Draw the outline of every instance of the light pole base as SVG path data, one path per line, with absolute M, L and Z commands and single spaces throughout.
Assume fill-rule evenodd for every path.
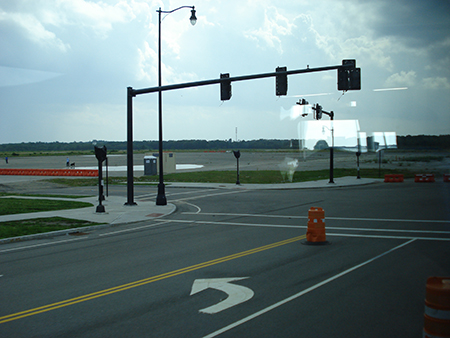
M 105 208 L 104 206 L 100 204 L 101 205 L 98 205 L 96 209 L 96 213 L 103 213 L 105 212 Z
M 167 205 L 167 200 L 165 194 L 165 187 L 164 183 L 159 183 L 158 186 L 158 193 L 156 201 L 156 205 Z

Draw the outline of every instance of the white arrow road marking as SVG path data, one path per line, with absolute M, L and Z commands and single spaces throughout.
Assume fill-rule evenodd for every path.
M 237 277 L 233 278 L 204 279 L 198 279 L 194 281 L 191 291 L 190 296 L 209 288 L 216 289 L 224 292 L 228 294 L 228 297 L 224 300 L 215 305 L 199 310 L 199 312 L 210 314 L 214 314 L 239 304 L 244 302 L 250 299 L 254 296 L 254 292 L 249 288 L 240 285 L 230 284 L 229 282 L 245 279 L 250 277 Z

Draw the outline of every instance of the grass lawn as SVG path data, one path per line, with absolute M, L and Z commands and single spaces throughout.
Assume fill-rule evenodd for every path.
M 65 201 L 57 200 L 37 199 L 15 198 L 1 198 L 0 209 L 0 215 L 4 215 L 37 212 L 59 210 L 72 209 L 88 207 L 94 206 L 90 203 L 83 202 L 77 201 Z
M 3 196 L 14 196 L 18 197 L 22 196 L 31 197 L 40 197 L 55 198 L 59 198 L 74 199 L 90 197 L 91 196 L 85 195 L 86 196 L 80 195 L 66 195 L 46 194 L 36 194 L 16 193 L 12 193 L 0 192 L 0 197 Z
M 62 230 L 100 224 L 101 223 L 94 223 L 87 221 L 63 218 L 61 217 L 51 217 L 49 218 L 41 218 L 25 220 L 15 221 L 0 222 L 0 238 L 7 238 L 48 232 L 58 230 Z
M 101 224 L 82 220 L 70 219 L 59 217 L 51 217 L 47 218 L 42 218 L 22 220 L 12 221 L 0 222 L 0 238 L 7 238 L 47 232 L 75 228 L 92 225 Z M 4 215 L 26 213 L 70 209 L 90 207 L 94 206 L 90 203 L 75 201 L 67 201 L 39 199 L 13 198 L 0 198 L 0 215 Z
M 164 174 L 164 182 L 168 183 L 173 182 L 187 182 L 210 183 L 235 183 L 237 176 L 236 171 L 199 171 L 195 172 L 187 172 L 168 174 Z M 288 183 L 279 170 L 263 170 L 259 171 L 240 171 L 240 184 L 259 184 L 282 183 Z M 293 182 L 302 182 L 319 180 L 329 178 L 329 168 L 324 170 L 308 171 L 296 171 L 293 177 Z M 400 170 L 376 169 L 361 169 L 360 176 L 364 178 L 384 178 L 384 174 L 392 174 L 401 173 L 406 178 L 414 177 L 414 174 L 405 169 Z M 98 184 L 98 178 L 67 179 L 63 178 L 50 179 L 51 182 L 73 186 L 94 186 Z M 357 169 L 343 169 L 335 168 L 333 173 L 335 178 L 350 176 L 357 176 Z M 159 176 L 146 176 L 134 177 L 134 182 L 153 184 L 159 182 Z M 109 177 L 108 184 L 126 184 L 127 178 L 125 177 Z

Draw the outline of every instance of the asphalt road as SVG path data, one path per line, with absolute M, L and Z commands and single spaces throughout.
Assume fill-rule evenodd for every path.
M 0 245 L 0 337 L 325 337 L 422 337 L 426 278 L 430 276 L 450 276 L 450 185 L 444 182 L 420 183 L 406 182 L 333 189 L 265 190 L 178 189 L 166 186 L 167 200 L 177 205 L 177 213 L 156 220 L 94 231 L 87 234 Z M 328 245 L 314 246 L 304 244 L 308 211 L 312 207 L 324 208 Z M 137 186 L 135 190 L 136 200 L 155 199 L 155 189 Z M 114 193 L 126 195 L 125 187 L 115 187 Z

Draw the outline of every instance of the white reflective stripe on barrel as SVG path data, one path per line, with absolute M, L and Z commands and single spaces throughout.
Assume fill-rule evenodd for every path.
M 425 305 L 425 314 L 432 318 L 446 320 L 450 320 L 450 311 L 448 310 L 440 310 L 429 307 Z

